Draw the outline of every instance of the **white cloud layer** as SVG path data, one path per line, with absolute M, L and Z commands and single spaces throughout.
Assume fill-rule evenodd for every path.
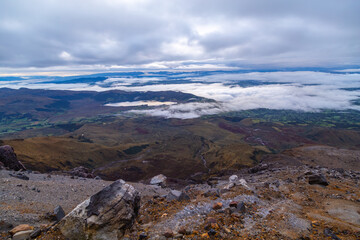
M 296 72 L 261 72 L 239 73 L 217 73 L 200 77 L 194 72 L 177 73 L 178 77 L 183 77 L 187 82 L 179 84 L 169 84 L 169 77 L 155 77 L 150 74 L 145 77 L 128 76 L 121 78 L 109 78 L 94 85 L 72 83 L 68 84 L 45 83 L 40 80 L 6 81 L 0 82 L 0 87 L 21 88 L 21 87 L 32 88 L 84 91 L 84 90 L 97 91 L 117 90 L 132 91 L 176 91 L 193 94 L 202 97 L 215 100 L 215 102 L 193 102 L 176 104 L 170 103 L 166 106 L 155 106 L 151 109 L 145 110 L 135 110 L 131 112 L 171 118 L 194 118 L 210 114 L 217 114 L 222 112 L 237 111 L 260 108 L 277 109 L 285 109 L 307 111 L 318 111 L 322 109 L 329 109 L 344 110 L 349 109 L 360 110 L 360 106 L 353 105 L 353 101 L 360 99 L 360 73 L 334 73 L 303 71 Z M 245 87 L 241 87 L 241 82 L 249 80 L 260 81 L 261 85 Z M 133 102 L 131 103 L 120 103 L 119 106 L 141 105 L 145 102 Z M 110 106 L 117 106 L 116 103 Z M 347 88 L 352 88 L 350 92 Z M 155 105 L 160 104 L 156 101 Z M 166 83 L 162 83 L 165 79 Z

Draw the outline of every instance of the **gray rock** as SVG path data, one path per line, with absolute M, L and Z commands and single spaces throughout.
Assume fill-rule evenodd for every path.
M 190 197 L 185 193 L 181 191 L 175 190 L 171 190 L 169 194 L 166 197 L 168 201 L 177 200 L 177 201 L 190 200 Z
M 60 220 L 65 217 L 65 213 L 61 206 L 57 206 L 54 210 L 54 214 L 56 218 L 57 221 L 61 221 Z
M 166 181 L 167 177 L 162 174 L 160 174 L 158 175 L 153 177 L 150 182 L 151 185 L 155 185 L 162 186 L 162 187 L 166 186 Z
M 218 189 L 214 188 L 215 189 L 211 189 L 203 193 L 203 196 L 206 197 L 220 197 L 221 193 L 222 192 Z
M 310 184 L 312 185 L 315 184 L 326 186 L 329 185 L 328 181 L 326 179 L 323 175 L 319 174 L 313 174 L 315 175 L 311 175 L 308 177 L 309 183 Z
M 140 203 L 140 194 L 134 187 L 126 183 L 122 180 L 118 180 L 113 183 L 80 204 L 60 221 L 55 227 L 59 229 L 64 236 L 69 240 L 86 239 L 92 240 L 93 239 L 99 240 L 106 239 L 121 239 L 127 229 L 131 228 L 138 214 Z
M 233 175 L 229 177 L 229 182 L 232 183 L 236 183 L 238 180 L 239 179 L 237 175 Z
M 3 145 L 5 146 L 0 146 L 0 162 L 2 162 L 3 166 L 12 170 L 18 171 L 21 170 L 26 170 L 25 166 L 18 160 L 13 148 L 12 147 L 8 145 Z
M 29 177 L 22 173 L 18 173 L 12 174 L 10 173 L 9 175 L 13 177 L 20 178 L 18 179 L 25 180 L 29 180 Z
M 241 203 L 238 203 L 236 207 L 237 211 L 242 212 L 240 213 L 245 213 L 246 212 L 246 208 L 244 202 L 239 202 Z
M 75 177 L 75 176 L 85 178 L 95 178 L 95 175 L 94 175 L 92 170 L 88 168 L 81 166 L 73 168 L 70 172 L 69 170 L 68 173 Z
M 267 170 L 269 167 L 269 165 L 265 164 L 260 164 L 254 167 L 249 169 L 248 172 L 251 173 L 255 173 L 260 172 L 264 170 Z

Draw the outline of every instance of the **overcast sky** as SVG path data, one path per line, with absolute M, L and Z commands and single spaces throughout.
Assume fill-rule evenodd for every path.
M 99 69 L 106 68 L 115 69 L 123 67 L 173 68 L 184 67 L 264 67 L 343 66 L 360 64 L 360 0 L 265 0 L 261 1 L 251 0 L 193 0 L 189 1 L 179 0 L 55 0 L 0 0 L 0 73 L 23 71 L 28 68 L 39 68 L 45 70 L 62 69 Z

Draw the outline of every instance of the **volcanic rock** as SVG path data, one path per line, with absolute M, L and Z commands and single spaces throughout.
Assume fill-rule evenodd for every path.
M 325 186 L 329 185 L 328 181 L 326 179 L 323 175 L 319 174 L 313 174 L 315 175 L 310 175 L 308 181 L 309 179 L 309 184 L 314 185 L 312 184 L 317 184 Z
M 10 174 L 12 173 L 8 174 L 13 177 L 14 177 L 24 180 L 29 180 L 29 177 L 22 173 Z
M 13 148 L 12 147 L 8 145 L 3 145 L 5 146 L 0 146 L 0 162 L 7 168 L 17 171 L 22 170 L 26 170 L 25 166 L 18 160 Z
M 90 169 L 82 166 L 78 166 L 80 167 L 77 167 L 68 172 L 70 174 L 73 176 L 81 177 L 86 178 L 95 178 L 95 175 L 93 174 L 91 169 Z
M 185 193 L 181 191 L 175 190 L 171 190 L 169 194 L 167 195 L 167 199 L 168 201 L 177 200 L 177 201 L 190 200 L 190 197 Z
M 229 182 L 232 183 L 236 183 L 238 180 L 238 176 L 237 175 L 233 175 L 229 177 Z
M 211 189 L 209 190 L 204 193 L 203 194 L 204 197 L 220 197 L 220 190 L 218 189 Z
M 65 213 L 61 206 L 57 206 L 54 210 L 54 214 L 56 218 L 57 221 L 60 221 L 64 216 L 65 218 Z
M 237 211 L 242 212 L 240 213 L 245 213 L 246 209 L 245 204 L 243 202 L 239 202 L 241 203 L 238 203 L 236 207 Z
M 164 187 L 166 186 L 166 181 L 167 177 L 162 174 L 158 174 L 160 175 L 155 176 L 150 180 L 150 184 L 152 185 L 156 185 Z
M 248 172 L 251 173 L 256 173 L 267 169 L 270 167 L 266 164 L 261 164 L 259 165 L 249 169 Z
M 140 194 L 134 187 L 126 183 L 122 180 L 118 180 L 113 183 L 80 204 L 60 221 L 56 226 L 66 238 L 71 240 L 80 239 L 120 239 L 124 234 L 127 229 L 131 228 L 138 214 L 140 206 Z

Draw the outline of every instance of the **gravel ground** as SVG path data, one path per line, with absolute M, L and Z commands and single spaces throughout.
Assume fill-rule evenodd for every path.
M 14 226 L 25 223 L 33 226 L 37 226 L 50 223 L 43 217 L 49 212 L 53 212 L 54 208 L 59 205 L 63 208 L 66 214 L 68 213 L 79 204 L 108 185 L 113 182 L 107 181 L 81 178 L 73 179 L 69 176 L 57 175 L 26 173 L 30 180 L 22 180 L 11 176 L 8 174 L 16 174 L 14 171 L 0 170 L 0 222 L 12 224 Z M 138 183 L 131 183 L 141 194 L 144 199 L 148 196 L 159 195 L 163 195 L 167 194 L 168 190 Z

